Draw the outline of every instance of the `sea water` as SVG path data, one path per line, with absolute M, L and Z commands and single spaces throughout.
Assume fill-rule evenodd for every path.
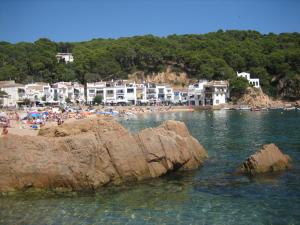
M 0 197 L 0 224 L 300 224 L 300 111 L 286 111 L 275 110 L 266 112 L 213 111 L 148 114 L 144 114 L 128 120 L 119 120 L 122 124 L 133 132 L 137 132 L 144 128 L 157 126 L 164 121 L 169 119 L 183 121 L 189 129 L 191 134 L 198 139 L 207 150 L 209 157 L 202 168 L 188 172 L 178 172 L 156 179 L 126 184 L 116 187 L 106 187 L 94 193 L 68 193 L 64 194 L 46 193 L 17 193 L 12 196 Z M 263 145 L 269 143 L 274 143 L 293 159 L 293 169 L 282 173 L 251 178 L 246 176 L 237 176 L 233 174 L 235 170 L 248 156 L 252 154 Z

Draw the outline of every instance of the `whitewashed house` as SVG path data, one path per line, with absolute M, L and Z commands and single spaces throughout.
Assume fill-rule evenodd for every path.
M 72 84 L 72 93 L 71 102 L 76 103 L 81 103 L 85 102 L 84 89 L 84 85 L 81 84 L 77 82 L 70 83 Z
M 48 92 L 50 89 L 50 85 L 47 83 L 39 82 L 35 82 L 37 83 L 33 83 L 25 85 L 25 92 L 26 98 L 30 100 L 32 103 L 36 104 L 44 102 L 44 100 L 45 92 Z
M 63 61 L 67 63 L 72 62 L 74 61 L 74 57 L 73 57 L 72 53 L 58 53 L 57 52 L 56 57 L 58 61 L 58 62 Z
M 173 92 L 173 97 L 174 95 L 172 103 L 177 104 L 186 104 L 188 101 L 188 90 L 184 89 L 174 89 Z
M 101 82 L 103 81 L 99 82 L 87 83 L 87 102 L 88 104 L 92 104 L 94 100 L 95 96 L 100 96 L 102 97 L 102 101 L 105 101 L 106 97 L 106 82 Z
M 244 72 L 238 73 L 237 71 L 237 76 L 239 77 L 243 77 L 247 79 L 250 85 L 252 85 L 256 88 L 260 88 L 260 82 L 258 78 L 251 78 L 251 77 L 250 73 Z
M 127 103 L 134 105 L 138 104 L 137 103 L 137 86 L 134 81 L 133 83 L 129 82 L 130 83 L 126 83 L 126 97 Z
M 144 86 L 146 94 L 145 92 L 145 99 L 144 97 L 145 102 L 154 104 L 155 103 L 158 101 L 158 96 L 159 96 L 157 92 L 158 89 L 156 88 L 156 84 L 152 83 L 146 83 Z
M 211 81 L 203 85 L 204 89 L 204 105 L 211 105 L 215 106 L 216 105 L 225 104 L 228 97 L 228 85 L 229 87 L 228 81 Z
M 165 85 L 159 84 L 157 85 L 156 86 L 156 102 L 166 103 L 170 103 L 173 102 L 174 98 L 174 95 L 173 90 L 169 85 Z
M 22 103 L 25 98 L 26 98 L 25 91 L 25 86 L 22 84 L 15 83 L 14 79 L 13 81 L 0 81 L 0 90 L 6 93 L 6 95 L 2 95 L 0 98 L 0 104 L 4 107 L 18 107 L 18 103 Z
M 208 81 L 206 80 L 200 80 L 196 83 L 191 85 L 189 85 L 188 90 L 188 97 L 189 105 L 196 106 L 201 106 L 205 105 L 204 96 L 205 96 L 204 91 L 204 85 L 208 83 Z
M 138 105 L 147 103 L 149 102 L 146 98 L 147 94 L 146 93 L 146 85 L 144 84 L 135 84 L 136 98 L 136 103 L 134 104 L 138 104 Z

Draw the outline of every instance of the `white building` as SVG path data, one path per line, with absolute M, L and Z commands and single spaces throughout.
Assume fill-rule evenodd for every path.
M 136 104 L 141 105 L 139 104 L 144 104 L 149 102 L 150 101 L 146 100 L 146 85 L 144 84 L 135 84 L 136 100 Z
M 189 85 L 188 90 L 188 97 L 189 105 L 196 106 L 200 106 L 205 105 L 204 98 L 204 85 L 208 83 L 208 81 L 206 80 L 200 80 L 196 83 L 191 85 Z
M 48 83 L 38 82 L 37 83 L 33 83 L 25 85 L 25 92 L 26 98 L 30 100 L 32 103 L 36 104 L 44 102 L 45 98 L 44 100 L 45 92 L 46 92 L 50 89 L 50 85 Z
M 260 88 L 260 83 L 258 78 L 251 78 L 251 77 L 250 73 L 244 72 L 238 73 L 237 71 L 237 76 L 239 77 L 243 77 L 247 79 L 250 85 L 252 85 L 257 88 Z
M 170 103 L 174 101 L 174 96 L 173 89 L 168 85 L 164 85 L 158 84 L 160 85 L 156 85 L 156 91 L 155 89 L 156 95 L 156 102 L 165 103 Z
M 204 85 L 204 104 L 207 105 L 216 105 L 225 104 L 228 97 L 228 88 L 229 86 L 228 81 L 212 81 L 205 84 Z
M 88 104 L 92 104 L 94 100 L 95 96 L 101 96 L 102 98 L 102 102 L 105 104 L 137 104 L 136 87 L 135 83 L 132 83 L 125 81 L 120 80 L 120 81 L 113 82 L 115 81 L 101 82 L 87 83 L 87 102 Z
M 182 89 L 174 89 L 173 92 L 173 97 L 174 95 L 172 103 L 177 104 L 186 104 L 188 101 L 188 90 Z
M 103 101 L 106 95 L 106 89 L 105 91 L 106 86 L 106 82 L 94 82 L 92 83 L 87 83 L 87 102 L 88 104 L 92 104 L 94 100 L 95 96 L 99 95 L 99 96 L 103 97 L 102 98 Z
M 126 99 L 128 103 L 133 105 L 137 104 L 137 86 L 134 81 L 134 83 L 127 83 L 126 86 Z
M 226 81 L 212 81 L 208 82 L 207 80 L 200 80 L 196 83 L 191 85 L 189 85 L 188 92 L 188 101 L 189 105 L 193 106 L 197 106 L 216 105 L 225 104 L 228 97 L 228 82 Z
M 81 103 L 85 101 L 84 94 L 84 86 L 76 82 L 59 82 L 51 85 L 51 88 L 48 89 L 44 88 L 44 94 L 46 98 L 46 102 L 51 103 L 62 103 L 62 104 L 66 103 L 67 99 L 71 102 L 76 103 Z
M 145 95 L 144 100 L 146 103 L 150 102 L 148 103 L 155 104 L 158 100 L 158 92 L 157 94 L 158 89 L 156 88 L 156 84 L 152 83 L 147 83 L 144 85 L 145 91 Z
M 2 105 L 4 107 L 17 107 L 18 105 L 18 103 L 20 103 L 26 98 L 25 93 L 25 86 L 21 84 L 15 83 L 15 81 L 0 81 L 0 90 L 6 93 L 8 95 L 2 95 L 0 98 L 0 105 Z
M 74 60 L 72 53 L 57 53 L 56 57 L 58 61 L 58 62 L 63 60 L 63 61 L 67 63 L 75 61 Z

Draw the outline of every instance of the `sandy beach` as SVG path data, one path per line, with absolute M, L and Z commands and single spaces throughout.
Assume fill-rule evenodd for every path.
M 130 116 L 134 116 L 149 113 L 159 113 L 182 112 L 190 112 L 195 110 L 186 106 L 174 106 L 170 107 L 166 106 L 135 106 L 133 107 L 127 106 L 101 107 L 102 106 L 94 108 L 97 112 L 101 111 L 110 110 L 116 112 L 118 112 L 117 116 L 112 117 L 117 118 Z M 38 136 L 39 129 L 33 129 L 30 124 L 26 123 L 26 121 L 17 121 L 11 118 L 10 122 L 10 126 L 8 128 L 8 134 L 34 136 Z M 94 112 L 89 114 L 84 118 L 78 120 L 81 120 L 88 119 L 101 116 L 111 116 L 109 115 L 99 115 Z M 46 121 L 44 127 L 49 127 L 58 126 L 57 122 L 53 121 Z M 65 119 L 63 123 L 69 123 L 77 120 L 73 117 L 67 119 Z M 21 111 L 16 111 L 20 114 L 26 114 L 25 112 Z M 86 112 L 86 108 L 83 112 Z

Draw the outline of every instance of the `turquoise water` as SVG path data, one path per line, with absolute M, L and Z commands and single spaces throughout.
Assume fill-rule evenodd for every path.
M 204 112 L 194 112 L 142 115 L 135 119 L 120 122 L 134 132 L 150 126 L 157 126 L 163 121 L 169 119 L 184 121 L 192 134 L 202 143 L 209 153 L 210 158 L 201 169 L 194 171 L 177 173 L 156 179 L 114 187 L 105 188 L 95 193 L 77 193 L 55 194 L 51 193 L 43 194 L 39 193 L 25 194 L 20 193 L 13 196 L 0 198 L 0 224 L 300 224 L 300 111 L 287 112 L 275 111 L 265 112 L 208 111 Z M 245 158 L 256 151 L 262 144 L 272 142 L 276 143 L 282 150 L 293 158 L 293 169 L 287 172 L 270 176 L 263 176 L 253 179 L 243 176 L 234 176 L 233 172 Z

